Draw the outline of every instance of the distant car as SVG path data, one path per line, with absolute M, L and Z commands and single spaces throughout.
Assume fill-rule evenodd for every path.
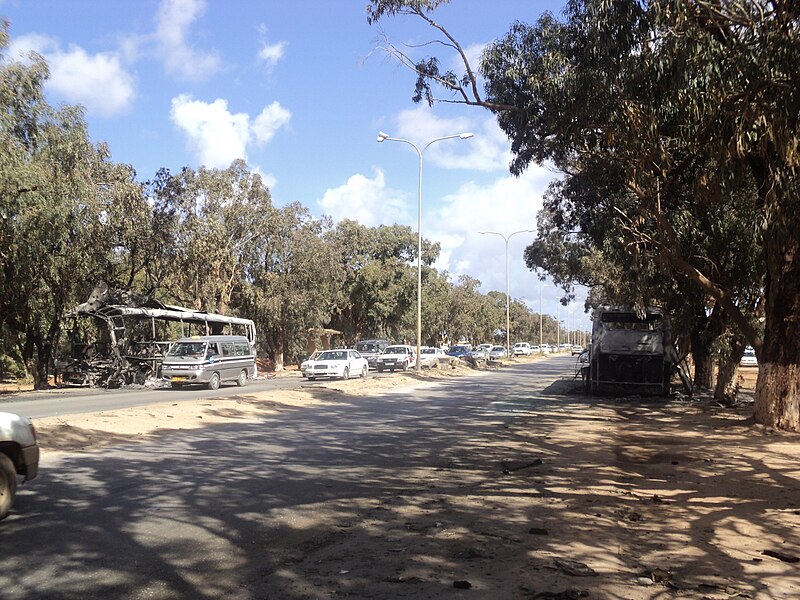
M 468 356 L 473 359 L 478 360 L 484 360 L 488 359 L 489 355 L 490 349 L 485 348 L 480 346 L 470 351 Z
M 11 510 L 16 493 L 18 476 L 23 476 L 25 481 L 31 480 L 37 476 L 40 452 L 36 437 L 34 426 L 28 418 L 11 413 L 0 412 L 0 519 L 5 518 Z
M 520 342 L 514 344 L 512 351 L 513 355 L 516 356 L 524 355 L 525 356 L 530 356 L 532 352 L 532 349 L 530 344 L 526 342 Z
M 388 340 L 382 339 L 365 339 L 356 343 L 355 348 L 368 362 L 369 368 L 375 369 L 377 364 L 377 358 L 389 345 Z
M 408 345 L 393 345 L 387 347 L 382 354 L 378 356 L 376 363 L 376 368 L 379 373 L 385 370 L 393 371 L 398 370 L 406 370 L 416 367 L 416 353 L 415 349 Z
M 551 350 L 549 345 L 545 344 L 543 344 L 539 346 L 538 352 L 541 354 L 550 354 Z
M 444 357 L 445 353 L 442 349 L 435 347 L 422 347 L 420 351 L 420 367 L 437 368 L 439 364 L 440 357 Z
M 493 346 L 489 354 L 489 359 L 496 360 L 506 358 L 508 353 L 504 346 Z
M 571 356 L 580 355 L 583 351 L 583 347 L 579 345 L 574 345 L 572 346 L 571 347 Z
M 747 347 L 740 361 L 740 366 L 758 366 L 758 363 L 755 351 L 752 347 Z
M 323 350 L 315 359 L 306 361 L 303 375 L 310 381 L 323 377 L 347 379 L 352 375 L 357 375 L 361 377 L 366 377 L 369 369 L 367 361 L 360 353 L 352 349 Z
M 469 354 L 470 350 L 471 350 L 469 346 L 465 345 L 451 345 L 446 353 L 449 356 L 461 358 Z
M 307 365 L 308 367 L 309 362 L 315 360 L 319 355 L 322 351 L 314 351 L 308 358 L 301 362 L 300 366 L 300 370 L 303 377 L 307 377 L 306 371 Z

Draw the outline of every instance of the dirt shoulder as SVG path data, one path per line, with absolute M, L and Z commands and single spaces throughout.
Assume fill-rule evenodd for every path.
M 323 592 L 358 598 L 438 598 L 468 587 L 469 598 L 736 599 L 800 598 L 800 437 L 751 425 L 752 406 L 747 400 L 734 408 L 719 407 L 709 398 L 587 398 L 574 381 L 563 380 L 527 400 L 519 397 L 511 419 L 491 436 L 452 450 L 439 467 L 404 473 L 404 482 L 420 493 L 339 506 L 331 502 L 287 510 L 287 518 L 308 519 L 331 524 L 331 538 L 301 540 L 302 552 L 288 558 L 294 571 L 305 573 L 292 597 L 317 598 Z M 166 403 L 117 411 L 36 420 L 44 454 L 74 452 L 206 426 L 211 423 L 257 421 L 268 414 L 337 401 L 344 395 L 394 390 L 476 373 L 464 366 L 362 380 L 334 381 L 321 386 L 248 394 L 207 401 Z

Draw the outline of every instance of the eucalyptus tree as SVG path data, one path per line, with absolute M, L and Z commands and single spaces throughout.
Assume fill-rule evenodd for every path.
M 409 227 L 400 225 L 368 227 L 351 220 L 343 220 L 336 225 L 326 238 L 345 272 L 345 279 L 337 306 L 332 317 L 331 326 L 343 332 L 348 340 L 353 340 L 365 337 L 380 336 L 396 340 L 411 339 L 415 337 L 416 275 L 414 265 L 416 258 L 417 236 Z M 438 257 L 438 246 L 425 241 L 423 245 L 423 265 L 428 266 Z
M 547 13 L 534 25 L 513 23 L 508 34 L 485 49 L 480 68 L 486 82 L 485 95 L 462 47 L 429 14 L 446 0 L 372 0 L 367 15 L 371 23 L 389 14 L 412 13 L 433 26 L 464 61 L 464 76 L 441 70 L 438 59 L 410 62 L 418 75 L 415 99 L 435 100 L 434 86 L 442 85 L 460 101 L 492 110 L 511 141 L 514 157 L 510 170 L 518 175 L 533 162 L 550 161 L 565 173 L 579 171 L 582 161 L 595 160 L 618 173 L 635 202 L 619 209 L 626 242 L 636 251 L 649 245 L 665 266 L 694 283 L 719 304 L 756 349 L 760 363 L 755 406 L 756 421 L 786 429 L 800 430 L 800 252 L 800 195 L 796 176 L 800 160 L 800 96 L 796 83 L 800 78 L 800 46 L 797 42 L 800 13 L 797 3 L 760 0 L 655 0 L 651 2 L 584 0 L 568 1 L 562 22 Z M 743 186 L 757 190 L 754 202 L 758 238 L 763 247 L 765 324 L 763 338 L 737 300 L 737 294 L 717 280 L 712 271 L 683 254 L 675 219 L 686 201 L 708 208 Z M 691 199 L 681 192 L 690 183 L 695 192 Z M 701 168 L 713 164 L 713 172 Z
M 84 299 L 100 275 L 114 271 L 122 232 L 127 228 L 117 219 L 119 206 L 141 204 L 141 190 L 133 181 L 134 173 L 128 166 L 112 164 L 107 146 L 91 144 L 81 108 L 68 105 L 56 110 L 46 102 L 42 88 L 49 75 L 47 64 L 39 55 L 32 54 L 21 61 L 10 60 L 5 54 L 8 42 L 7 24 L 3 23 L 0 33 L 0 216 L 0 253 L 2 260 L 0 271 L 0 318 L 38 388 L 47 387 L 50 362 L 65 311 Z
M 258 174 L 251 172 L 243 161 L 237 160 L 224 170 L 201 167 L 196 171 L 187 167 L 174 175 L 162 169 L 149 187 L 154 200 L 154 224 L 158 224 L 157 232 L 162 242 L 155 246 L 164 253 L 159 259 L 166 270 L 159 278 L 159 284 L 166 292 L 184 305 L 213 312 L 225 313 L 229 309 L 232 296 L 243 283 L 244 269 L 258 245 L 258 237 L 267 230 L 275 212 L 269 191 Z
M 272 211 L 269 221 L 257 233 L 252 251 L 244 265 L 245 282 L 233 298 L 240 312 L 255 321 L 262 345 L 272 359 L 276 370 L 282 370 L 287 356 L 292 360 L 305 355 L 309 330 L 327 326 L 338 299 L 338 294 L 344 282 L 345 274 L 336 254 L 324 238 L 331 227 L 329 219 L 314 219 L 308 210 L 296 202 Z

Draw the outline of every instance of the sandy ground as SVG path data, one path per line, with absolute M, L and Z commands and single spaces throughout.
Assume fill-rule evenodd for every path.
M 523 413 L 481 445 L 479 453 L 466 451 L 435 469 L 412 474 L 429 493 L 399 498 L 390 506 L 378 502 L 360 507 L 319 506 L 314 518 L 332 520 L 336 540 L 308 540 L 286 566 L 306 575 L 291 597 L 436 598 L 454 595 L 472 598 L 554 598 L 653 599 L 800 598 L 800 437 L 751 425 L 747 389 L 753 385 L 756 370 L 742 370 L 743 403 L 733 408 L 719 407 L 707 397 L 661 399 L 585 397 L 573 381 L 557 381 L 543 395 L 544 407 Z M 78 452 L 137 438 L 145 439 L 225 421 L 257 421 L 272 412 L 333 401 L 344 395 L 374 392 L 474 373 L 472 369 L 461 367 L 326 384 L 328 397 L 300 389 L 189 403 L 168 403 L 117 411 L 36 420 L 43 453 Z M 367 570 L 372 577 L 354 577 Z

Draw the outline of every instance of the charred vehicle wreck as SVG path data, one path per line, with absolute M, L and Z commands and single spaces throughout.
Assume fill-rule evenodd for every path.
M 629 308 L 601 306 L 595 309 L 593 320 L 592 341 L 589 351 L 588 364 L 584 366 L 582 374 L 587 393 L 630 391 L 670 395 L 672 376 L 677 372 L 687 390 L 691 395 L 691 385 L 681 365 L 671 337 L 671 330 L 668 318 L 660 309 L 652 307 L 640 314 Z
M 66 315 L 62 338 L 54 366 L 56 384 L 114 388 L 130 384 L 143 384 L 150 380 L 159 379 L 162 360 L 173 341 L 184 337 L 215 335 L 244 335 L 255 350 L 256 334 L 253 320 L 205 312 L 164 304 L 152 298 L 130 292 L 110 290 L 105 284 L 99 284 L 86 302 L 76 307 Z

